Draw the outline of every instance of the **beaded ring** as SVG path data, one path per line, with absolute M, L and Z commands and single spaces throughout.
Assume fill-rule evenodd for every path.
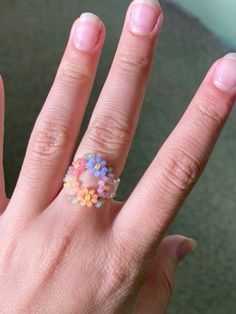
M 68 195 L 68 199 L 72 204 L 90 207 L 94 205 L 98 208 L 103 206 L 106 200 L 114 198 L 120 182 L 120 179 L 115 179 L 114 173 L 112 168 L 107 168 L 107 162 L 97 155 L 90 153 L 86 153 L 83 157 L 73 161 L 66 174 L 63 180 L 65 189 Z M 84 186 L 80 176 L 86 172 L 92 174 L 96 185 L 96 187 Z

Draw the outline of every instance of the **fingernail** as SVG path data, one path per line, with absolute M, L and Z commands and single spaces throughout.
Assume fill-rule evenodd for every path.
M 197 243 L 194 239 L 190 238 L 186 238 L 179 246 L 176 251 L 176 254 L 177 262 L 181 261 L 186 255 L 193 251 L 197 248 Z
M 132 4 L 129 20 L 129 24 L 131 32 L 135 34 L 143 36 L 148 35 L 154 30 L 156 25 L 157 25 L 158 19 L 161 13 L 160 3 L 156 0 L 134 0 Z
M 236 53 L 229 53 L 223 57 L 215 71 L 215 76 L 213 81 L 216 87 L 217 87 L 223 91 L 229 92 L 233 92 L 236 91 Z
M 102 23 L 100 19 L 95 15 L 87 12 L 82 14 L 76 23 L 74 37 L 74 44 L 77 49 L 84 51 L 91 51 L 95 48 L 99 41 L 102 28 Z

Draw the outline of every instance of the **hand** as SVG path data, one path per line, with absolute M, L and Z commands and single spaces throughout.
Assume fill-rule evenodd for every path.
M 74 157 L 73 151 L 95 75 L 105 35 L 104 27 L 100 19 L 91 14 L 83 14 L 73 25 L 68 44 L 52 88 L 33 129 L 17 184 L 10 200 L 5 196 L 3 167 L 1 168 L 0 229 L 0 295 L 1 313 L 153 313 L 164 313 L 173 287 L 173 277 L 177 262 L 193 249 L 194 242 L 183 236 L 176 235 L 163 238 L 166 231 L 203 169 L 232 107 L 236 93 L 236 58 L 234 54 L 230 54 L 214 63 L 179 123 L 166 141 L 126 202 L 107 201 L 102 208 L 76 206 L 69 202 L 62 181 L 70 161 L 87 152 L 97 152 L 112 166 L 117 177 L 121 174 L 133 138 L 147 83 L 156 42 L 161 28 L 163 16 L 157 1 L 139 0 L 130 4 L 113 64 L 92 116 L 87 130 Z M 3 115 L 3 84 L 1 80 L 0 89 L 1 118 Z M 3 146 L 3 118 L 1 124 L 1 150 Z

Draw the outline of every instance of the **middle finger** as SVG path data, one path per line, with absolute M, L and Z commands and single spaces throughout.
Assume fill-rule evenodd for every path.
M 124 166 L 136 127 L 150 71 L 156 40 L 162 24 L 162 11 L 157 0 L 135 0 L 131 4 L 128 10 L 120 40 L 114 60 L 109 74 L 104 86 L 84 137 L 76 154 L 80 156 L 87 152 L 95 152 L 104 158 L 113 166 L 115 175 L 119 176 Z

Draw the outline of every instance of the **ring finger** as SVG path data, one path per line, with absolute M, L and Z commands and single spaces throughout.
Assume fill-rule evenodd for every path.
M 93 83 L 102 46 L 104 39 L 104 27 L 99 18 L 90 13 L 85 13 L 73 24 L 69 41 L 50 92 L 38 118 L 36 122 L 29 141 L 26 154 L 17 184 L 13 195 L 11 199 L 11 204 L 8 213 L 15 208 L 20 212 L 21 218 L 25 212 L 27 217 L 34 215 L 49 205 L 61 188 L 61 183 L 69 160 L 71 159 L 74 147 L 88 99 Z M 19 204 L 19 199 L 21 199 L 21 204 Z

